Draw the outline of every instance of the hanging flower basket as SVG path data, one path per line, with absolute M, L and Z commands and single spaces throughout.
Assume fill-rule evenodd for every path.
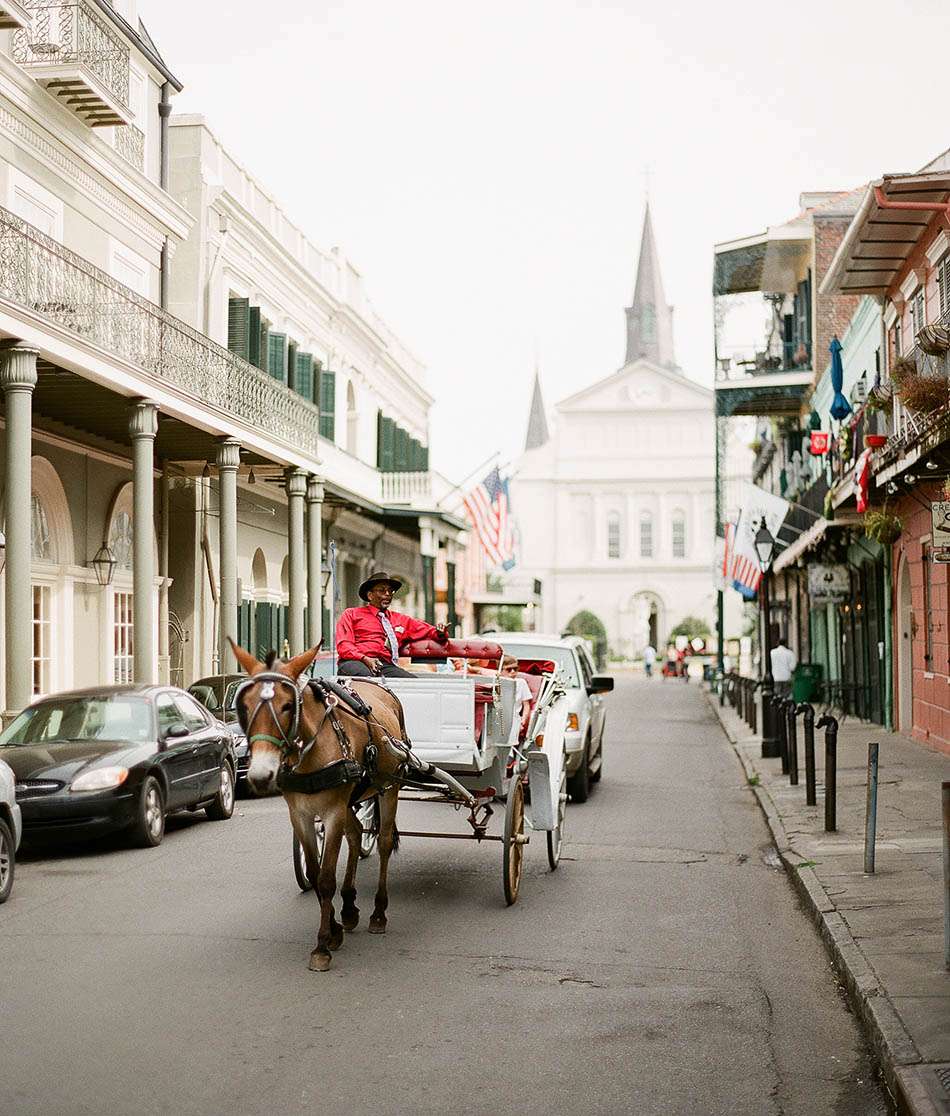
M 915 375 L 907 378 L 898 385 L 897 392 L 904 406 L 916 414 L 929 415 L 945 408 L 950 402 L 950 383 L 946 379 L 930 376 Z
M 866 408 L 868 412 L 878 412 L 889 415 L 893 412 L 893 395 L 890 387 L 878 386 L 868 393 L 866 404 Z
M 900 518 L 884 510 L 872 510 L 865 513 L 864 520 L 865 533 L 867 537 L 885 546 L 891 545 L 900 537 L 902 530 L 902 523 Z
M 919 375 L 916 363 L 912 360 L 902 357 L 895 361 L 890 370 L 890 377 L 893 384 L 898 388 L 906 381 Z
M 865 434 L 863 439 L 865 447 L 871 449 L 879 449 L 884 447 L 887 441 L 887 435 L 881 434 Z
M 934 323 L 922 327 L 916 336 L 917 343 L 924 352 L 930 355 L 942 355 L 950 349 L 950 329 L 943 325 Z

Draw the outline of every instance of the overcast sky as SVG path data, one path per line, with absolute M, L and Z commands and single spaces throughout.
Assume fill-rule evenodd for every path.
M 950 142 L 940 124 L 941 64 L 927 44 L 947 42 L 950 19 L 944 0 L 799 0 L 794 4 L 702 0 L 601 2 L 482 0 L 479 4 L 377 0 L 200 3 L 196 0 L 139 0 L 139 12 L 167 61 L 185 85 L 175 110 L 203 113 L 224 142 L 322 248 L 339 245 L 361 270 L 376 309 L 428 366 L 428 386 L 437 399 L 430 428 L 434 464 L 458 479 L 496 449 L 506 461 L 522 447 L 536 350 L 547 406 L 618 369 L 624 356 L 624 308 L 631 300 L 648 168 L 650 194 L 667 298 L 674 305 L 677 358 L 689 376 L 711 384 L 712 320 L 710 289 L 713 242 L 755 233 L 796 213 L 800 190 L 849 188 L 885 172 L 915 170 Z

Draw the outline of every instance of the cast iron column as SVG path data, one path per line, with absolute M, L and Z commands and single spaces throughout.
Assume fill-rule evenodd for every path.
M 322 509 L 324 498 L 324 487 L 319 477 L 312 476 L 308 479 L 306 492 L 307 512 L 307 601 L 308 605 L 307 642 L 309 647 L 319 646 L 323 637 L 322 627 L 323 613 L 322 570 Z
M 5 468 L 5 640 L 6 722 L 29 704 L 32 697 L 32 666 L 33 644 L 31 566 L 31 504 L 32 396 L 37 380 L 36 364 L 38 352 L 27 347 L 18 346 L 0 351 L 0 385 L 3 389 L 6 417 Z
M 240 445 L 235 439 L 225 438 L 219 441 L 216 458 L 219 475 L 219 565 L 220 586 L 218 650 L 219 671 L 223 674 L 235 673 L 237 667 L 227 637 L 237 640 L 237 614 L 238 610 L 237 587 L 237 475 L 240 459 Z
M 158 404 L 148 400 L 140 400 L 132 405 L 129 423 L 133 454 L 133 677 L 135 682 L 151 684 L 158 682 L 156 655 L 154 643 L 153 596 L 155 573 L 154 476 L 154 443 L 158 426 Z
M 307 474 L 299 468 L 289 468 L 284 475 L 288 499 L 288 528 L 289 602 L 287 635 L 291 655 L 297 655 L 305 649 L 305 595 L 306 587 L 304 525 L 304 504 L 307 487 Z
M 761 692 L 762 714 L 762 758 L 774 758 L 780 756 L 779 743 L 776 730 L 775 713 L 771 702 L 774 692 L 774 682 L 771 666 L 771 645 L 769 583 L 769 571 L 765 571 L 762 576 L 760 590 L 762 602 L 764 625 L 763 651 L 764 655 L 764 669 Z

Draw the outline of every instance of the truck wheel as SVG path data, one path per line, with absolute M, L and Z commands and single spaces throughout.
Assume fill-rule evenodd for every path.
M 581 764 L 577 772 L 568 778 L 568 790 L 572 802 L 580 804 L 587 801 L 590 793 L 589 748 L 589 739 L 585 744 Z

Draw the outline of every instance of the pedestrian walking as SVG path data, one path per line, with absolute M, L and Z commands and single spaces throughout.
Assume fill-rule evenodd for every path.
M 657 653 L 652 644 L 648 644 L 643 651 L 644 672 L 647 678 L 652 677 L 653 669 L 655 662 Z
M 788 695 L 790 691 L 792 676 L 797 663 L 797 658 L 794 652 L 789 648 L 785 637 L 780 637 L 776 646 L 771 651 L 771 670 L 777 694 Z

